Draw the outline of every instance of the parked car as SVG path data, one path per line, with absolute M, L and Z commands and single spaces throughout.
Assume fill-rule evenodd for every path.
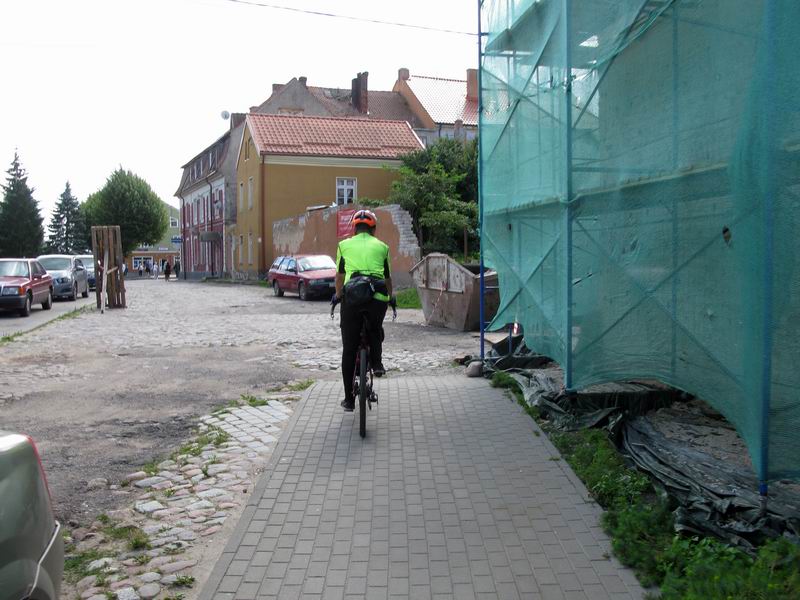
M 89 290 L 95 290 L 96 286 L 96 277 L 95 272 L 94 259 L 93 255 L 78 255 L 76 258 L 80 259 L 87 272 L 87 281 Z
M 2 503 L 0 510 L 0 600 L 57 600 L 59 596 L 64 564 L 64 546 L 60 524 L 54 517 L 49 489 L 36 446 L 31 437 L 0 430 L 0 496 Z
M 29 316 L 33 304 L 41 303 L 43 309 L 48 310 L 52 307 L 53 293 L 53 282 L 51 277 L 37 260 L 31 259 L 0 259 L 0 308 L 17 311 L 21 316 Z
M 334 260 L 328 255 L 299 255 L 297 256 L 280 256 L 273 263 L 268 273 L 268 281 L 273 290 L 275 296 L 283 296 L 285 291 L 296 292 L 302 300 L 306 300 L 313 296 L 320 296 L 329 297 L 335 292 L 335 280 L 336 270 Z
M 89 289 L 87 272 L 82 262 L 77 256 L 63 255 L 44 255 L 37 257 L 39 262 L 53 278 L 53 297 L 66 297 L 70 300 L 75 300 L 79 293 L 86 299 Z

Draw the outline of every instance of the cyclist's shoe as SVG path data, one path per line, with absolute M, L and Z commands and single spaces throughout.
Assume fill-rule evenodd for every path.
M 353 412 L 355 407 L 355 403 L 354 399 L 350 398 L 346 398 L 342 400 L 341 405 L 343 408 L 345 412 Z
M 386 371 L 386 370 L 381 362 L 373 369 L 373 373 L 375 377 L 381 377 L 385 375 Z

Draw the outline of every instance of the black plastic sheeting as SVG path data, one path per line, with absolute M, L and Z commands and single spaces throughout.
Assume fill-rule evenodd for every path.
M 672 498 L 677 500 L 679 507 L 675 513 L 677 530 L 684 532 L 710 534 L 752 553 L 755 547 L 768 538 L 784 536 L 800 544 L 800 497 L 779 483 L 771 485 L 767 506 L 762 510 L 761 498 L 758 493 L 758 480 L 754 472 L 715 458 L 688 445 L 684 441 L 676 442 L 666 437 L 656 429 L 645 415 L 626 421 L 623 430 L 623 450 L 638 467 L 656 479 Z
M 548 365 L 551 361 L 530 351 L 514 339 L 513 352 L 502 356 L 508 348 L 508 338 L 495 345 L 484 364 L 488 376 L 502 369 L 519 383 L 525 400 L 529 405 L 538 407 L 542 415 L 557 429 L 571 431 L 592 428 L 605 428 L 626 456 L 641 470 L 647 473 L 679 505 L 675 512 L 676 530 L 717 537 L 750 553 L 767 538 L 785 537 L 800 544 L 800 494 L 780 483 L 771 486 L 767 505 L 763 506 L 758 491 L 758 481 L 752 469 L 720 460 L 693 447 L 684 440 L 671 440 L 655 428 L 646 413 L 687 399 L 684 393 L 656 383 L 613 383 L 591 386 L 570 396 L 564 393 L 560 369 L 538 369 L 530 364 Z

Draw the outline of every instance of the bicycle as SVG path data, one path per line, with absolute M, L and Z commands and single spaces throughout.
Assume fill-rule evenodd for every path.
M 368 324 L 366 314 L 362 312 L 362 323 L 359 346 L 357 350 L 352 389 L 355 393 L 358 389 L 359 405 L 359 433 L 363 439 L 366 435 L 366 416 L 367 410 L 372 410 L 372 404 L 378 404 L 378 397 L 373 388 L 373 381 L 374 375 L 372 366 L 369 360 L 369 351 Z M 397 315 L 396 301 L 393 296 L 390 303 L 393 313 L 392 321 L 396 321 Z M 333 321 L 336 304 L 340 303 L 339 299 L 334 298 L 331 303 L 330 316 Z

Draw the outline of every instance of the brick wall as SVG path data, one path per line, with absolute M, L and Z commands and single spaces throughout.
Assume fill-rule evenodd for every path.
M 337 235 L 337 216 L 339 206 L 326 209 L 308 212 L 302 215 L 277 221 L 273 225 L 273 256 L 300 254 L 326 254 L 335 258 L 336 249 L 339 239 Z M 417 239 L 412 228 L 412 221 L 410 215 L 398 205 L 389 205 L 374 209 L 379 223 L 376 235 L 389 246 L 394 285 L 399 288 L 412 286 L 410 270 L 420 259 L 421 254 Z M 341 210 L 353 210 L 353 206 L 349 205 Z

